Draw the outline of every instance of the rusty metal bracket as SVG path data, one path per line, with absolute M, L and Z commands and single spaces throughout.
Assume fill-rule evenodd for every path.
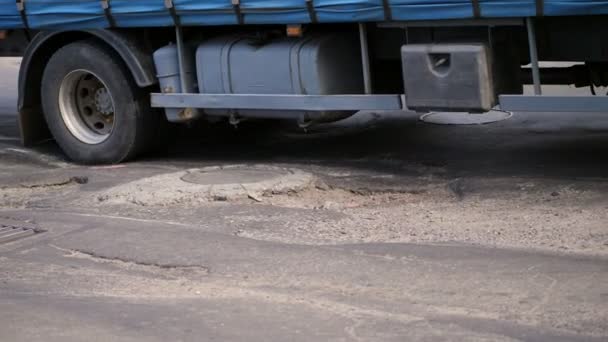
M 383 0 L 382 2 L 383 6 L 384 16 L 386 21 L 392 21 L 392 12 L 389 1 L 391 0 Z
M 472 4 L 473 12 L 473 16 L 476 18 L 481 18 L 481 9 L 479 0 L 471 0 Z
M 31 40 L 30 28 L 26 12 L 25 0 L 16 0 L 16 6 L 18 11 L 19 11 L 21 19 L 23 23 L 25 31 L 25 34 L 28 41 L 32 41 Z
M 231 2 L 237 21 L 238 24 L 240 25 L 244 24 L 244 16 L 241 9 L 240 5 L 240 0 L 231 0 Z
M 544 0 L 536 0 L 536 15 L 539 16 L 544 16 Z
M 173 0 L 164 0 L 164 5 L 165 7 L 169 12 L 176 27 L 181 27 L 181 22 L 176 10 Z
M 313 23 L 313 24 L 318 22 L 318 18 L 315 9 L 314 0 L 306 0 L 306 5 L 309 15 L 311 23 Z
M 101 8 L 103 9 L 106 20 L 107 20 L 110 27 L 113 28 L 117 26 L 114 18 L 112 15 L 111 9 L 110 0 L 100 0 Z

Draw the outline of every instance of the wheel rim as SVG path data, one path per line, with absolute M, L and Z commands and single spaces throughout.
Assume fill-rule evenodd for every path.
M 98 144 L 103 142 L 108 139 L 114 129 L 115 119 L 115 111 L 114 102 L 111 94 L 107 87 L 99 77 L 90 71 L 84 70 L 75 70 L 66 75 L 61 84 L 59 94 L 59 107 L 63 121 L 71 134 L 79 140 L 87 144 Z

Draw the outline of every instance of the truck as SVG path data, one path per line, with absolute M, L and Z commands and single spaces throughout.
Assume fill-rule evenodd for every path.
M 203 0 L 0 0 L 0 50 L 3 56 L 22 56 L 18 86 L 18 109 L 22 142 L 27 146 L 52 137 L 71 160 L 85 164 L 119 163 L 133 158 L 158 143 L 166 122 L 185 124 L 197 120 L 224 120 L 233 124 L 245 119 L 271 119 L 292 120 L 302 127 L 343 119 L 359 111 L 453 111 L 479 113 L 496 108 L 507 111 L 608 111 L 608 98 L 598 93 L 601 86 L 608 86 L 608 0 Z M 541 93 L 547 83 L 591 88 L 589 96 L 548 96 Z M 524 85 L 531 86 L 535 94 L 524 95 Z M 546 62 L 569 62 L 557 67 Z

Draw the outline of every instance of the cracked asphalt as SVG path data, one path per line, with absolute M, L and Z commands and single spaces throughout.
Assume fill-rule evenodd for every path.
M 284 125 L 245 122 L 236 129 L 219 125 L 177 129 L 176 137 L 159 150 L 129 164 L 107 167 L 84 167 L 68 163 L 52 141 L 27 149 L 19 145 L 14 104 L 16 61 L 3 63 L 0 102 L 0 224 L 36 230 L 36 234 L 0 245 L 0 341 L 463 341 L 606 341 L 608 335 L 608 120 L 604 115 L 516 114 L 509 120 L 489 125 L 469 127 L 439 126 L 421 123 L 413 113 L 362 114 L 331 130 L 326 127 L 306 134 Z M 297 184 L 276 180 L 260 183 L 269 189 L 235 182 L 239 172 L 207 174 L 204 187 L 188 186 L 183 175 L 191 170 L 237 170 L 244 165 L 257 168 L 248 176 L 257 179 L 263 168 L 307 179 Z

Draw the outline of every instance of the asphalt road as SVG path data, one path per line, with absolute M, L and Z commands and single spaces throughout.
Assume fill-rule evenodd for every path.
M 306 134 L 280 126 L 245 122 L 237 129 L 220 126 L 181 130 L 164 147 L 130 164 L 109 168 L 83 167 L 67 162 L 52 141 L 27 150 L 19 146 L 15 112 L 15 66 L 3 66 L 0 88 L 0 224 L 36 229 L 35 235 L 0 245 L 0 341 L 270 341 L 605 341 L 608 337 L 608 152 L 608 119 L 603 115 L 517 114 L 510 120 L 490 125 L 470 127 L 438 126 L 421 123 L 415 114 L 383 115 L 369 127 L 356 126 Z M 231 196 L 203 196 L 180 187 L 180 176 L 189 169 L 251 163 L 259 166 L 301 170 L 316 180 L 307 187 Z M 212 184 L 217 192 L 223 180 L 221 176 Z

